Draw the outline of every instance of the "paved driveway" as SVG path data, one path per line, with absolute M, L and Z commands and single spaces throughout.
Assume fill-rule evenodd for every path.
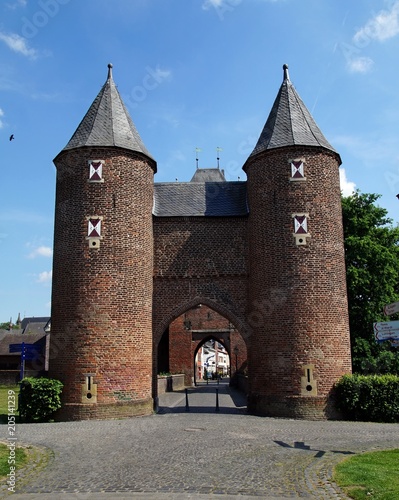
M 49 463 L 41 468 L 46 456 L 39 453 L 35 460 L 39 465 L 31 470 L 17 473 L 17 493 L 12 496 L 12 500 L 54 499 L 73 500 L 172 499 L 238 498 L 242 500 L 255 497 L 267 499 L 280 498 L 311 498 L 318 499 L 345 498 L 331 481 L 332 468 L 338 462 L 355 453 L 378 449 L 399 448 L 399 424 L 382 424 L 326 421 L 315 422 L 298 420 L 264 418 L 247 415 L 239 397 L 230 398 L 228 386 L 212 384 L 189 392 L 187 409 L 185 392 L 160 397 L 160 413 L 150 416 L 122 420 L 90 421 L 43 424 L 20 424 L 17 428 L 18 443 L 31 444 L 48 451 Z M 218 392 L 219 411 L 215 411 L 216 403 L 216 388 Z

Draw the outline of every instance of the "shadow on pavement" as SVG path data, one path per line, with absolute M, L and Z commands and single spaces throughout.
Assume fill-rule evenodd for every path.
M 159 398 L 159 403 L 158 414 L 175 413 L 209 413 L 232 414 L 247 414 L 247 405 L 246 396 L 235 388 L 229 386 L 228 381 L 223 381 L 219 383 L 213 381 L 207 384 L 202 382 L 193 387 L 187 388 L 184 390 L 171 393 L 166 393 Z

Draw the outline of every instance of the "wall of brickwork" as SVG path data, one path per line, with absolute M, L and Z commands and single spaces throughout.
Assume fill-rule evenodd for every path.
M 175 374 L 179 373 L 184 374 L 184 382 L 186 386 L 191 386 L 193 378 L 193 367 L 194 363 L 191 331 L 187 330 L 184 325 L 184 316 L 180 316 L 169 325 L 169 369 L 171 373 Z
M 56 158 L 57 174 L 54 247 L 50 374 L 64 382 L 62 418 L 92 418 L 149 412 L 151 407 L 152 337 L 152 292 L 153 236 L 151 209 L 153 201 L 153 173 L 152 162 L 141 155 L 115 148 L 84 148 L 63 152 Z M 102 237 L 99 248 L 91 248 L 87 238 L 88 228 L 87 216 L 102 216 Z M 104 182 L 88 183 L 88 160 L 105 159 L 103 170 Z M 88 373 L 93 376 L 91 382 L 97 385 L 97 404 L 82 403 L 82 388 Z
M 249 160 L 246 166 L 250 214 L 248 224 L 250 274 L 249 283 L 248 321 L 254 331 L 250 339 L 249 362 L 249 409 L 256 413 L 286 416 L 325 416 L 327 399 L 334 384 L 342 374 L 350 372 L 351 368 L 341 205 L 338 156 L 323 150 L 308 148 L 280 148 L 259 155 Z M 296 245 L 293 235 L 294 231 L 293 217 L 295 213 L 308 213 L 308 231 L 310 235 L 306 245 Z M 304 159 L 306 181 L 290 181 L 291 172 L 289 159 Z M 306 391 L 302 385 L 307 366 L 314 367 Z
M 180 217 L 166 218 L 156 217 L 154 221 L 154 274 L 156 278 L 195 278 L 206 277 L 210 279 L 222 276 L 245 276 L 247 272 L 247 244 L 246 235 L 247 217 Z
M 247 294 L 247 218 L 243 217 L 220 218 L 200 217 L 183 217 L 181 218 L 154 218 L 154 292 L 153 313 L 154 343 L 154 380 L 157 372 L 157 346 L 167 327 L 175 320 L 200 304 L 210 309 L 221 316 L 223 320 L 232 323 L 239 333 L 244 347 L 251 331 L 246 322 Z M 193 357 L 191 357 L 189 370 L 193 371 Z

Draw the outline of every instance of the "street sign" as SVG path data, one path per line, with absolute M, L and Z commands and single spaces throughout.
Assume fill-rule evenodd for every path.
M 384 305 L 383 311 L 386 316 L 389 316 L 395 313 L 399 312 L 399 302 L 394 302 L 396 303 L 389 304 L 385 306 Z
M 23 342 L 19 344 L 9 344 L 9 352 L 17 352 L 21 353 L 21 363 L 20 376 L 20 380 L 23 380 L 24 376 L 25 368 L 25 360 L 36 360 L 40 353 L 40 348 L 34 344 L 29 344 Z
M 393 321 L 389 322 L 379 322 L 373 323 L 373 326 L 377 342 L 388 341 L 386 340 L 393 341 L 399 340 L 399 321 Z
M 33 350 L 37 351 L 37 346 L 33 345 L 35 344 L 19 343 L 21 344 L 10 344 L 9 347 L 9 351 L 10 353 L 14 352 L 18 352 L 22 353 L 23 351 L 26 352 Z

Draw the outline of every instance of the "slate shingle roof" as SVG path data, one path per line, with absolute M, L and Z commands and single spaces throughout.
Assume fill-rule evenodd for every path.
M 315 122 L 312 116 L 299 96 L 289 78 L 288 71 L 288 66 L 284 65 L 284 80 L 280 88 L 268 118 L 256 145 L 250 156 L 250 158 L 264 151 L 287 146 L 313 146 L 325 148 L 337 154 L 335 150 L 326 139 Z
M 226 181 L 224 174 L 224 171 L 217 168 L 204 168 L 206 169 L 197 168 L 190 182 L 221 182 Z
M 154 169 L 156 172 L 156 163 L 144 145 L 115 85 L 112 77 L 111 64 L 109 64 L 108 78 L 84 117 L 70 140 L 63 150 L 63 151 L 86 146 L 114 146 L 141 153 L 152 160 Z
M 156 183 L 154 186 L 154 198 L 153 215 L 160 217 L 208 216 L 246 216 L 248 212 L 246 192 L 246 183 L 237 181 L 231 182 L 224 181 L 220 182 L 194 182 Z
M 21 324 L 21 328 L 25 334 L 29 332 L 31 333 L 35 331 L 44 334 L 44 328 L 50 319 L 50 317 L 27 317 L 22 320 Z

